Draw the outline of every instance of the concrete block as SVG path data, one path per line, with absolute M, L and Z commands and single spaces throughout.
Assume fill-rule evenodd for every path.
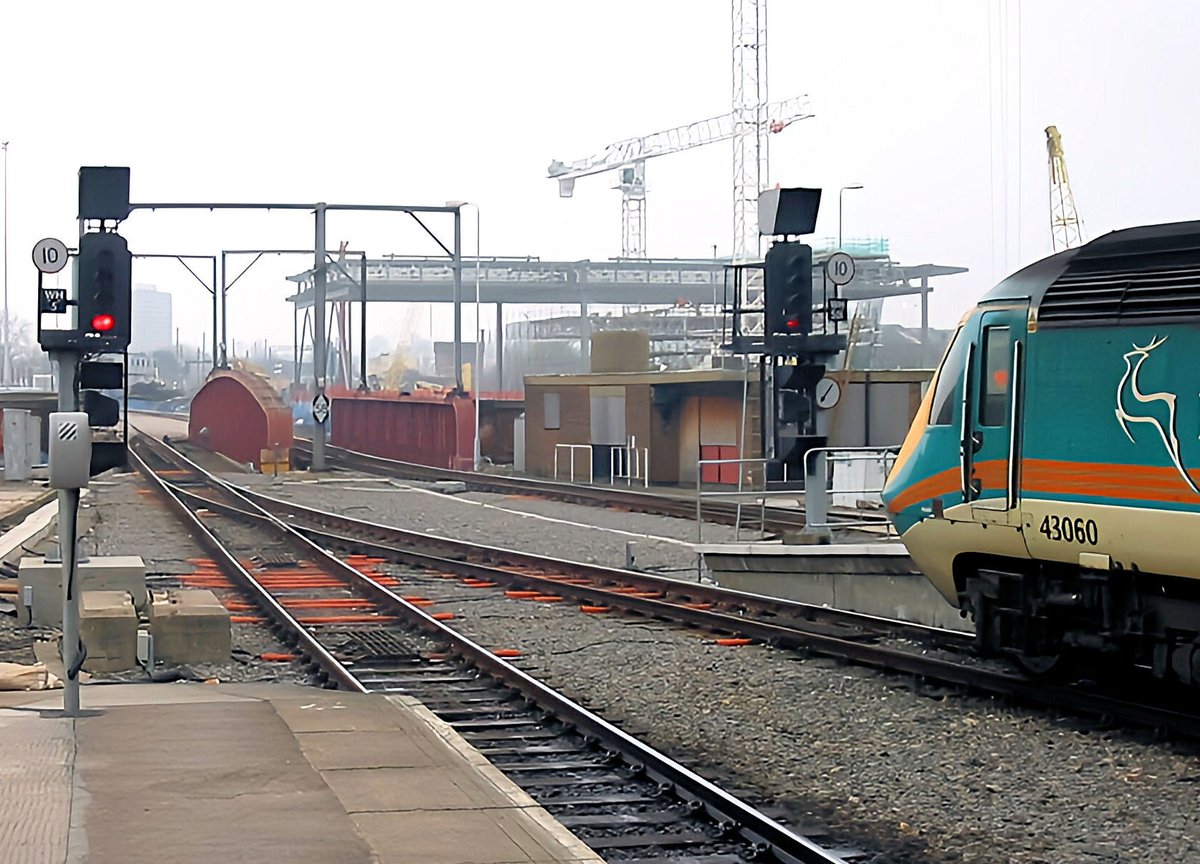
M 200 663 L 220 663 L 228 661 L 231 649 L 231 639 L 229 613 L 212 592 L 204 589 L 189 590 L 172 589 L 165 592 L 153 592 L 149 609 L 150 625 L 154 640 L 154 655 L 157 662 L 170 665 Z
M 60 563 L 48 563 L 41 557 L 22 557 L 18 570 L 18 624 L 24 626 L 61 627 L 63 594 Z M 78 565 L 77 576 L 79 591 L 108 590 L 128 592 L 136 609 L 145 610 L 147 602 L 145 583 L 145 564 L 139 556 L 96 556 Z M 28 595 L 32 605 L 27 607 L 24 602 Z
M 84 591 L 81 598 L 80 634 L 87 651 L 87 658 L 84 664 L 84 669 L 91 672 L 114 672 L 137 668 L 136 644 L 138 625 L 138 615 L 126 591 L 101 590 L 97 591 Z

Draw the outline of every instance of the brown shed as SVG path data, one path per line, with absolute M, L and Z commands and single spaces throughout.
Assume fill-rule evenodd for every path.
M 533 475 L 554 477 L 556 461 L 560 477 L 570 476 L 573 464 L 575 479 L 608 480 L 614 466 L 619 474 L 628 473 L 656 484 L 695 484 L 700 458 L 737 458 L 742 444 L 741 425 L 745 380 L 742 370 L 704 369 L 681 371 L 528 376 L 525 380 L 526 412 L 525 435 L 526 470 Z M 748 386 L 746 458 L 758 457 L 757 412 L 757 376 L 753 376 Z M 705 470 L 705 482 L 737 483 L 736 466 L 720 470 L 713 466 Z

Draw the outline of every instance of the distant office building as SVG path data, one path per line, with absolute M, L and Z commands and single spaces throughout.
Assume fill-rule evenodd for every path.
M 158 290 L 154 285 L 135 285 L 132 297 L 132 326 L 130 351 L 146 353 L 172 348 L 173 343 L 172 295 Z

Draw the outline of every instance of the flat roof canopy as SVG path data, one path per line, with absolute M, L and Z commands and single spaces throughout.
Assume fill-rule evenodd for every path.
M 666 259 L 556 262 L 525 258 L 482 258 L 478 266 L 481 303 L 659 305 L 724 303 L 727 262 L 708 259 Z M 386 258 L 367 260 L 367 301 L 372 302 L 453 302 L 453 268 L 447 258 Z M 888 258 L 856 259 L 857 270 L 854 280 L 840 291 L 842 296 L 851 301 L 922 293 L 931 289 L 929 278 L 968 272 L 967 268 L 938 265 L 899 265 Z M 359 263 L 350 259 L 341 265 L 356 279 L 352 281 L 336 266 L 328 267 L 327 297 L 329 301 L 360 301 Z M 462 300 L 474 302 L 476 269 L 475 258 L 463 258 Z M 308 286 L 288 299 L 302 309 L 312 306 L 312 289 Z M 814 264 L 814 287 L 820 290 L 823 270 Z M 312 270 L 289 278 L 300 283 L 310 279 Z

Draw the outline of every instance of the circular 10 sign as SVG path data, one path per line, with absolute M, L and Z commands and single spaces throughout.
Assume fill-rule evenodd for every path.
M 830 280 L 837 285 L 845 285 L 853 279 L 855 272 L 855 266 L 854 259 L 846 252 L 836 252 L 827 259 L 825 269 Z
M 33 249 L 32 257 L 37 269 L 43 273 L 57 273 L 65 267 L 68 260 L 67 248 L 63 242 L 54 238 L 44 238 L 36 243 Z

